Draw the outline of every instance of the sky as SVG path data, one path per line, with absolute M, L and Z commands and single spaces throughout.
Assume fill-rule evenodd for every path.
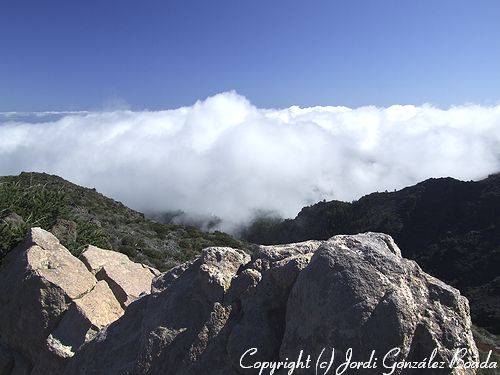
M 260 108 L 283 108 L 291 106 L 336 105 L 355 107 L 370 105 L 387 107 L 394 104 L 431 104 L 443 108 L 470 103 L 492 106 L 500 101 L 500 2 L 495 0 L 466 1 L 462 0 L 368 0 L 322 1 L 162 0 L 132 1 L 0 0 L 0 111 L 69 111 L 110 109 L 157 110 L 193 105 L 197 100 L 234 90 Z
M 202 220 L 216 216 L 222 219 L 220 229 L 236 233 L 237 229 L 264 211 L 293 218 L 302 207 L 324 199 L 353 200 L 372 192 L 399 189 L 429 178 L 449 176 L 464 180 L 478 180 L 500 169 L 500 1 L 427 0 L 265 1 L 218 0 L 147 1 L 49 1 L 0 0 L 0 175 L 13 175 L 25 171 L 48 172 L 97 190 L 142 212 L 185 211 L 185 220 Z

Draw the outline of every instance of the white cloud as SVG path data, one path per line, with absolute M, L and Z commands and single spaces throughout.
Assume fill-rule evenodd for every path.
M 470 105 L 455 107 L 444 110 L 427 105 L 418 107 L 395 105 L 385 109 L 370 106 L 353 109 L 342 107 L 324 107 L 273 109 L 258 109 L 235 92 L 227 92 L 179 109 L 153 112 L 147 111 L 80 112 L 30 116 L 0 115 L 0 174 L 16 174 L 25 170 L 53 173 L 85 186 L 94 186 L 103 193 L 142 211 L 182 210 L 198 215 L 216 215 L 225 219 L 224 229 L 248 219 L 257 208 L 275 210 L 285 216 L 294 216 L 302 206 L 324 199 L 352 200 L 372 191 L 400 188 L 430 177 L 450 176 L 462 179 L 476 179 L 500 170 L 500 106 L 489 107 Z

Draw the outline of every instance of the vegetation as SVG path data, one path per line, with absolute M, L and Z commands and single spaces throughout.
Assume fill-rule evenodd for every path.
M 222 232 L 207 233 L 187 226 L 162 224 L 148 219 L 142 214 L 126 207 L 122 204 L 106 197 L 93 189 L 84 188 L 66 181 L 60 177 L 39 173 L 22 173 L 18 176 L 0 177 L 0 260 L 25 237 L 27 231 L 30 227 L 39 226 L 54 233 L 73 254 L 78 255 L 89 244 L 126 253 L 133 260 L 148 264 L 162 270 L 166 270 L 199 254 L 202 249 L 209 246 L 228 246 L 248 249 L 248 245 L 241 242 Z
M 369 231 L 383 232 L 392 235 L 402 250 L 404 256 L 417 261 L 424 270 L 458 288 L 469 298 L 474 323 L 500 334 L 500 173 L 478 182 L 462 182 L 451 178 L 431 179 L 399 191 L 371 194 L 351 203 L 336 201 L 318 203 L 302 209 L 295 219 L 277 221 L 265 218 L 256 220 L 243 232 L 243 238 L 254 243 L 275 244 L 315 239 L 326 239 L 337 234 L 352 234 Z

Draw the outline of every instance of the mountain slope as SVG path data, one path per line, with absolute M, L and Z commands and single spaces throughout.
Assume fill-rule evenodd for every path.
M 54 233 L 72 253 L 78 255 L 88 243 L 125 253 L 136 261 L 148 264 L 162 270 L 166 270 L 199 254 L 202 249 L 208 246 L 221 246 L 248 247 L 223 232 L 204 233 L 194 228 L 178 225 L 165 225 L 146 219 L 143 214 L 130 209 L 122 204 L 104 196 L 93 189 L 84 188 L 69 182 L 59 177 L 42 173 L 21 173 L 20 175 L 0 177 L 0 260 L 11 249 L 24 238 L 29 227 L 39 226 Z
M 275 244 L 302 241 L 312 239 L 326 239 L 337 234 L 352 234 L 370 231 L 382 232 L 393 236 L 403 251 L 405 257 L 416 260 L 425 271 L 459 288 L 470 300 L 474 320 L 477 324 L 488 328 L 495 332 L 500 332 L 500 173 L 477 182 L 463 182 L 451 178 L 431 179 L 399 191 L 371 194 L 351 203 L 336 201 L 318 203 L 302 209 L 295 219 L 281 221 L 261 219 L 254 222 L 244 233 L 244 239 L 261 244 Z

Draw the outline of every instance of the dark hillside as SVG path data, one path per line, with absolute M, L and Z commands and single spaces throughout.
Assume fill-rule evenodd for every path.
M 18 176 L 10 176 L 0 177 L 0 259 L 19 242 L 25 237 L 27 229 L 33 226 L 39 226 L 54 233 L 69 250 L 78 255 L 86 245 L 91 244 L 125 253 L 136 261 L 149 264 L 162 270 L 168 269 L 197 255 L 201 249 L 210 246 L 221 246 L 246 247 L 241 242 L 222 232 L 206 233 L 187 226 L 162 224 L 146 219 L 143 214 L 128 208 L 122 204 L 104 196 L 95 190 L 81 187 L 56 176 L 40 173 L 22 173 Z

